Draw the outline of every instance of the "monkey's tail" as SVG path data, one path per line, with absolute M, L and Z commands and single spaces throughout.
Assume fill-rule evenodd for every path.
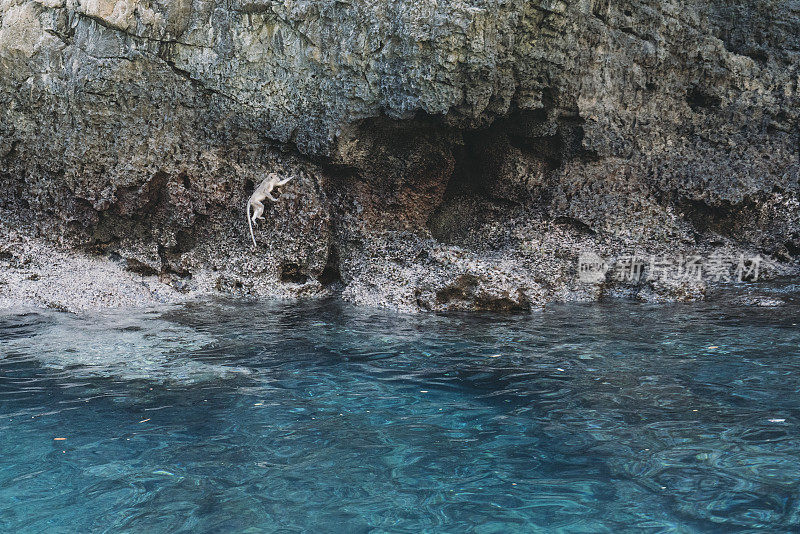
M 249 201 L 246 208 L 246 210 L 247 218 L 251 236 L 251 238 L 253 242 L 253 247 L 254 251 L 257 247 L 257 244 L 254 235 L 253 227 L 252 222 L 250 215 L 250 209 L 251 207 Z

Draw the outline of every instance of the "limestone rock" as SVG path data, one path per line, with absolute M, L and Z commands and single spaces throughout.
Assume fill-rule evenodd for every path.
M 0 212 L 6 225 L 72 255 L 87 254 L 144 277 L 156 277 L 182 294 L 218 291 L 243 295 L 322 296 L 337 293 L 353 301 L 412 309 L 529 309 L 553 300 L 590 299 L 617 292 L 652 300 L 684 299 L 705 293 L 689 286 L 650 285 L 629 291 L 612 280 L 584 287 L 576 282 L 576 258 L 585 249 L 610 257 L 625 254 L 709 254 L 722 249 L 768 257 L 785 273 L 797 273 L 800 244 L 800 9 L 797 1 L 557 0 L 231 0 L 1 0 L 0 5 Z M 297 176 L 258 230 L 259 251 L 252 253 L 243 208 L 253 187 L 270 171 Z

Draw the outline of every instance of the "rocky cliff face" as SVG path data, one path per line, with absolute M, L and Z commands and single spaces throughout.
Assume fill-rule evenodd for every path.
M 6 273 L 21 272 L 32 261 L 46 271 L 46 246 L 106 259 L 178 293 L 214 292 L 278 296 L 311 296 L 337 293 L 352 301 L 411 309 L 527 309 L 551 300 L 589 299 L 614 292 L 651 300 L 703 298 L 707 280 L 617 280 L 610 275 L 592 284 L 578 282 L 575 260 L 582 251 L 596 251 L 611 264 L 627 255 L 759 254 L 770 260 L 761 275 L 796 272 L 800 248 L 800 7 L 799 1 L 557 0 L 253 0 L 0 0 L 0 200 Z M 296 176 L 257 230 L 258 250 L 252 252 L 243 207 L 253 187 L 270 171 Z

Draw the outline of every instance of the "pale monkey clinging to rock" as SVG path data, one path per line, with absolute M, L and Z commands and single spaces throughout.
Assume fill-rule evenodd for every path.
M 263 214 L 265 208 L 263 201 L 267 198 L 276 203 L 279 200 L 272 195 L 272 191 L 277 187 L 282 186 L 289 182 L 293 177 L 289 177 L 283 180 L 275 173 L 270 173 L 256 188 L 249 199 L 246 208 L 249 227 L 254 249 L 258 246 L 254 236 L 253 224 L 256 224 L 258 219 L 264 219 Z M 251 207 L 253 211 L 251 216 L 250 211 Z

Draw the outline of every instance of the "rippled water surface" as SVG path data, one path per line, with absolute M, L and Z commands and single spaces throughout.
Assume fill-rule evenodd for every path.
M 555 306 L 528 316 L 407 316 L 337 304 L 207 303 L 160 310 L 109 313 L 83 317 L 47 312 L 0 311 L 0 532 L 701 532 L 799 532 L 800 528 L 800 304 L 787 297 L 784 307 L 735 307 L 718 304 L 653 306 L 628 303 Z

